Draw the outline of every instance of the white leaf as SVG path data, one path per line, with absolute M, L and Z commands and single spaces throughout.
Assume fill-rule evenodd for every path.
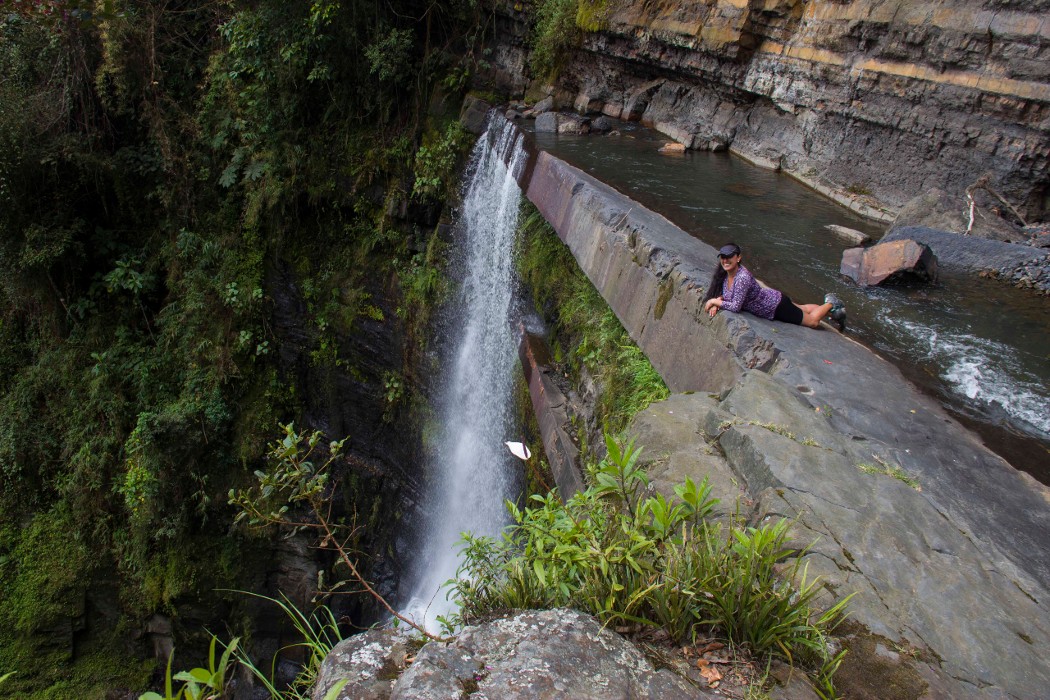
M 522 460 L 528 460 L 531 456 L 531 452 L 527 446 L 520 442 L 514 442 L 508 441 L 505 443 L 513 455 Z

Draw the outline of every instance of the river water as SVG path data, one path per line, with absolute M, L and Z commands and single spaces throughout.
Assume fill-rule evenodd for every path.
M 537 146 L 569 162 L 661 214 L 701 240 L 717 248 L 730 240 L 744 249 L 744 262 L 762 281 L 787 293 L 797 303 L 814 303 L 833 291 L 845 301 L 849 315 L 849 334 L 897 364 L 910 379 L 939 398 L 950 411 L 981 434 L 986 443 L 1014 465 L 1050 485 L 1050 298 L 1011 288 L 1007 284 L 943 270 L 937 285 L 861 289 L 838 275 L 842 251 L 849 246 L 823 227 L 828 224 L 847 226 L 880 238 L 887 226 L 864 219 L 784 175 L 760 168 L 725 153 L 691 152 L 680 155 L 659 155 L 657 148 L 668 139 L 637 124 L 618 123 L 619 136 L 533 134 Z

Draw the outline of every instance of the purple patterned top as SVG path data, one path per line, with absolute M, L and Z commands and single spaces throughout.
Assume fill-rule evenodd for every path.
M 734 312 L 747 311 L 758 317 L 772 320 L 776 309 L 782 298 L 782 293 L 774 289 L 761 287 L 748 270 L 741 265 L 736 273 L 732 289 L 727 288 L 728 278 L 723 282 L 722 309 Z

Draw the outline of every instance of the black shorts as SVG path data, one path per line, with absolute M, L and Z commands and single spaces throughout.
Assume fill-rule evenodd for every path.
M 782 298 L 774 312 L 774 320 L 793 324 L 797 325 L 801 325 L 804 317 L 803 311 L 798 306 L 794 305 L 790 298 L 786 294 L 782 294 Z

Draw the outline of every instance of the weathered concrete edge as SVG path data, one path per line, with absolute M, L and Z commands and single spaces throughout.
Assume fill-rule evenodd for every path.
M 755 337 L 741 317 L 720 316 L 717 323 L 705 323 L 702 308 L 703 285 L 697 281 L 706 274 L 699 256 L 715 253 L 670 222 L 547 153 L 538 153 L 524 192 L 558 234 L 634 340 L 640 346 L 673 392 L 698 391 L 720 392 L 731 387 L 747 368 L 770 368 L 778 353 L 773 344 Z

